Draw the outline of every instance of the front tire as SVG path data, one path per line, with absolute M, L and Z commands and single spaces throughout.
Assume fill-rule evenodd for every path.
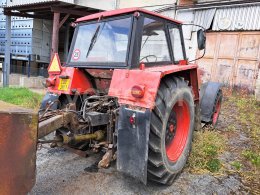
M 148 169 L 148 179 L 159 183 L 171 185 L 172 184 L 177 175 L 181 172 L 186 163 L 191 148 L 194 126 L 194 102 L 191 90 L 183 79 L 178 77 L 167 77 L 162 80 L 156 99 L 156 104 L 151 117 L 151 126 L 149 140 Z

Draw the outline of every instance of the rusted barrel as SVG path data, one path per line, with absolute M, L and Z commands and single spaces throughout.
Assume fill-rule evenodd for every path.
M 38 118 L 38 114 L 34 111 L 21 108 L 5 103 L 0 101 L 0 195 L 6 195 L 27 194 L 31 190 L 35 183 L 36 169 L 36 158 L 37 136 Z

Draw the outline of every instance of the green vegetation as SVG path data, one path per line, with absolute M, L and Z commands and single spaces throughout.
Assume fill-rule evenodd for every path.
M 242 152 L 242 155 L 248 160 L 255 166 L 260 168 L 260 154 L 250 150 L 246 150 Z
M 194 173 L 217 172 L 221 169 L 222 165 L 220 160 L 219 159 L 220 154 L 225 150 L 226 144 L 225 137 L 218 132 L 210 129 L 206 129 L 205 131 L 201 131 L 195 132 L 195 136 L 194 138 L 192 151 L 191 155 L 189 159 L 188 166 L 189 170 Z
M 187 168 L 191 173 L 200 174 L 211 173 L 215 175 L 220 175 L 236 174 L 240 175 L 242 182 L 250 187 L 250 191 L 254 194 L 260 193 L 259 190 L 260 166 L 260 146 L 259 142 L 260 138 L 260 104 L 253 97 L 248 95 L 243 97 L 237 94 L 231 96 L 225 96 L 224 99 L 221 112 L 220 123 L 215 129 L 208 127 L 200 131 L 195 132 L 192 151 L 189 159 Z
M 232 162 L 231 163 L 232 168 L 233 166 L 238 172 L 242 167 L 243 165 L 239 162 L 238 161 L 234 161 Z
M 0 100 L 13 104 L 28 108 L 37 109 L 38 109 L 41 101 L 43 97 L 42 95 L 35 93 L 26 88 L 0 88 Z

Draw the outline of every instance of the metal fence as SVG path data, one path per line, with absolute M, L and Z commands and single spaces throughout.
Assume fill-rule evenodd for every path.
M 34 76 L 41 76 L 46 78 L 48 77 L 48 73 L 47 68 L 43 67 L 45 66 L 35 67 L 31 67 L 27 65 L 28 66 L 24 65 L 18 65 L 12 64 L 10 68 L 10 73 L 12 73 L 26 75 L 29 77 Z

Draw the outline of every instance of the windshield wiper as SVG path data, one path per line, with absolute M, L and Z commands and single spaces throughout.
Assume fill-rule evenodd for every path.
M 93 36 L 92 36 L 90 44 L 86 55 L 86 59 L 88 57 L 90 52 L 93 48 L 96 42 L 98 35 L 98 34 L 100 30 L 101 24 L 99 24 L 99 25 L 96 29 Z M 104 22 L 102 27 L 103 29 L 104 24 Z

